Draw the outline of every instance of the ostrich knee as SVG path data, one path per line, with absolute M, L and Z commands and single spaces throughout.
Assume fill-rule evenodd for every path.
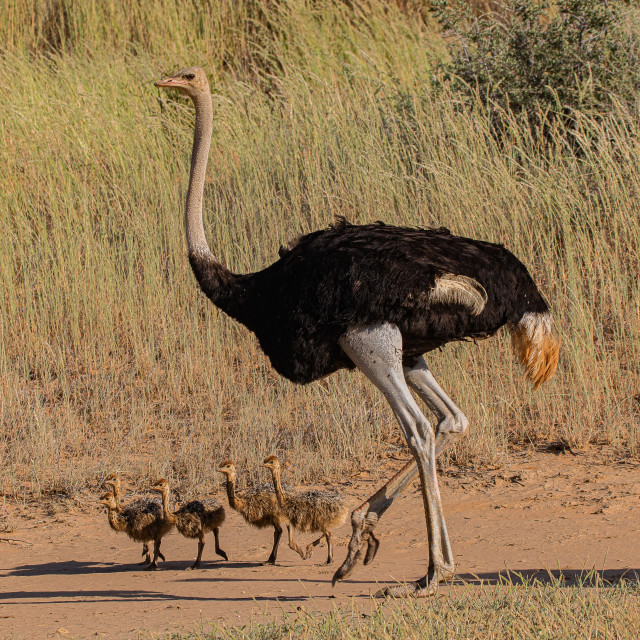
M 442 433 L 451 434 L 457 436 L 464 434 L 467 430 L 469 426 L 469 422 L 467 417 L 461 412 L 459 411 L 452 415 L 448 415 L 439 422 L 437 426 L 437 433 Z

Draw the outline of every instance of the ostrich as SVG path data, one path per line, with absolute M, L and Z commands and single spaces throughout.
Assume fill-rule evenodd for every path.
M 196 569 L 200 567 L 202 554 L 205 544 L 205 535 L 208 530 L 213 532 L 215 544 L 215 550 L 218 555 L 228 560 L 227 554 L 219 547 L 219 530 L 225 519 L 225 510 L 216 500 L 192 500 L 182 506 L 172 514 L 175 518 L 175 526 L 184 537 L 191 538 L 198 538 L 198 549 L 196 561 L 187 569 Z M 166 485 L 167 495 L 169 491 L 168 480 L 162 479 L 157 482 L 155 488 L 163 490 Z
M 281 478 L 281 464 L 277 456 L 273 455 L 265 459 L 263 466 L 271 471 L 275 491 L 279 506 L 289 521 L 292 527 L 302 532 L 322 532 L 321 536 L 307 546 L 302 559 L 308 559 L 311 555 L 314 547 L 326 538 L 328 548 L 327 565 L 331 564 L 333 558 L 330 529 L 340 526 L 346 518 L 347 509 L 343 499 L 338 493 L 319 490 L 310 490 L 302 492 L 290 492 L 286 494 L 282 491 Z M 297 544 L 294 550 L 300 553 Z
M 145 570 L 153 570 L 157 568 L 157 557 L 165 558 L 159 551 L 160 541 L 165 532 L 165 520 L 161 512 L 149 509 L 147 504 L 141 503 L 132 507 L 127 507 L 118 512 L 116 498 L 112 492 L 106 492 L 100 499 L 100 503 L 107 507 L 109 525 L 115 532 L 125 532 L 133 541 L 147 543 L 154 540 L 154 557 L 152 562 L 147 566 Z
M 278 260 L 260 272 L 235 275 L 211 252 L 205 237 L 202 207 L 205 176 L 213 124 L 213 108 L 208 81 L 203 68 L 191 67 L 155 83 L 159 87 L 177 90 L 192 99 L 195 107 L 195 129 L 185 216 L 189 262 L 201 289 L 221 310 L 253 331 L 275 370 L 293 382 L 306 384 L 343 368 L 358 368 L 384 395 L 395 415 L 414 459 L 351 514 L 352 534 L 346 559 L 333 577 L 334 582 L 347 576 L 361 558 L 366 544 L 365 564 L 373 559 L 378 545 L 372 530 L 395 498 L 419 472 L 429 547 L 428 572 L 422 579 L 386 590 L 383 594 L 426 596 L 434 594 L 439 582 L 453 576 L 454 562 L 441 504 L 436 471 L 436 457 L 467 429 L 468 419 L 439 386 L 422 355 L 452 341 L 486 338 L 506 325 L 511 333 L 514 352 L 535 390 L 553 375 L 558 361 L 559 343 L 553 334 L 550 310 L 524 265 L 501 245 L 453 235 L 445 229 L 422 229 L 390 226 L 380 223 L 356 226 L 340 220 L 328 228 L 303 235 L 281 251 Z M 435 429 L 426 419 L 409 389 L 415 391 L 437 418 Z
M 262 564 L 275 565 L 280 538 L 284 527 L 287 526 L 289 537 L 289 546 L 296 551 L 303 557 L 304 553 L 299 549 L 293 540 L 292 530 L 289 522 L 282 512 L 272 486 L 264 484 L 255 486 L 243 491 L 236 491 L 235 487 L 236 475 L 236 469 L 233 461 L 225 460 L 217 470 L 226 476 L 226 488 L 228 500 L 230 507 L 242 515 L 246 522 L 255 527 L 261 529 L 272 525 L 274 529 L 274 541 L 270 557 Z
M 154 555 L 152 561 L 147 570 L 157 570 L 157 557 L 161 557 L 160 546 L 162 538 L 169 533 L 176 523 L 176 516 L 169 510 L 169 488 L 168 482 L 164 477 L 155 483 L 150 490 L 160 493 L 162 500 L 162 516 L 156 520 L 154 534 Z
M 143 498 L 135 501 L 128 505 L 126 508 L 153 514 L 159 517 L 162 513 L 162 508 L 159 502 L 152 500 Z M 120 498 L 120 495 L 122 483 L 118 473 L 112 473 L 104 480 L 103 485 L 111 488 L 115 500 L 117 513 L 123 513 L 123 509 Z M 149 564 L 151 560 L 148 541 L 144 541 L 142 548 L 142 553 L 143 559 L 140 564 Z M 164 561 L 165 559 L 163 555 L 159 553 L 159 557 Z

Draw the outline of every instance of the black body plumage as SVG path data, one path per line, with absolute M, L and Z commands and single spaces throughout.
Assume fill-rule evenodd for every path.
M 254 332 L 276 371 L 296 383 L 308 383 L 342 368 L 354 367 L 337 343 L 348 327 L 386 322 L 396 324 L 402 333 L 404 362 L 410 366 L 418 356 L 452 341 L 487 338 L 505 324 L 516 324 L 526 312 L 541 313 L 548 311 L 548 307 L 524 265 L 502 245 L 452 235 L 445 229 L 426 229 L 389 226 L 381 223 L 358 226 L 339 220 L 335 225 L 300 237 L 287 248 L 281 249 L 279 260 L 260 272 L 244 275 L 234 275 L 209 255 L 190 254 L 190 262 L 202 290 L 216 305 Z M 425 294 L 432 290 L 438 277 L 451 274 L 472 278 L 486 290 L 487 301 L 481 313 L 475 316 L 465 305 L 435 303 Z

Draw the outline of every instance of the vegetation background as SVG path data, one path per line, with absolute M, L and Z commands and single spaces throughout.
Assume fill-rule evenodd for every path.
M 153 81 L 184 66 L 203 65 L 210 73 L 215 106 L 215 125 L 205 198 L 206 224 L 211 241 L 231 268 L 242 272 L 264 268 L 291 237 L 330 224 L 336 214 L 353 221 L 448 227 L 452 232 L 506 244 L 530 269 L 551 304 L 563 347 L 557 376 L 534 395 L 523 381 L 504 334 L 480 344 L 454 344 L 428 356 L 436 376 L 469 417 L 472 428 L 442 463 L 497 464 L 510 445 L 529 446 L 561 438 L 576 448 L 595 442 L 613 456 L 637 456 L 640 449 L 640 124 L 637 100 L 638 9 L 632 4 L 608 2 L 617 11 L 602 28 L 582 27 L 582 38 L 602 39 L 626 55 L 590 58 L 581 38 L 569 42 L 563 56 L 553 58 L 545 28 L 564 15 L 558 5 L 544 6 L 528 30 L 517 8 L 536 2 L 473 2 L 470 9 L 434 3 L 449 12 L 438 24 L 427 3 L 414 0 L 145 0 L 0 0 L 0 429 L 0 483 L 6 496 L 26 497 L 51 492 L 72 494 L 117 468 L 139 483 L 161 475 L 171 477 L 184 492 L 204 492 L 218 485 L 217 462 L 229 456 L 255 481 L 263 456 L 276 452 L 294 463 L 295 479 L 317 481 L 376 466 L 386 453 L 405 452 L 387 404 L 361 376 L 344 372 L 307 387 L 297 387 L 275 375 L 252 335 L 219 313 L 199 292 L 186 259 L 183 218 L 194 110 L 186 100 L 155 90 Z M 522 96 L 523 83 L 510 82 L 524 102 L 516 108 L 503 83 L 544 58 L 575 61 L 575 73 L 562 71 L 572 88 L 562 100 L 550 89 Z M 485 46 L 498 32 L 526 34 L 515 58 Z

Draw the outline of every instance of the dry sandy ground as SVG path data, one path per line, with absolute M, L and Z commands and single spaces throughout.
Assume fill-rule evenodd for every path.
M 167 561 L 158 572 L 144 572 L 137 564 L 140 546 L 111 531 L 98 507 L 77 506 L 49 516 L 15 507 L 11 518 L 16 530 L 0 535 L 0 638 L 131 638 L 197 628 L 203 622 L 220 620 L 240 624 L 300 608 L 323 611 L 353 599 L 364 608 L 380 582 L 417 578 L 425 573 L 427 551 L 421 497 L 414 486 L 388 511 L 378 529 L 382 544 L 374 564 L 359 569 L 333 591 L 330 580 L 336 565 L 343 560 L 350 529 L 347 523 L 337 532 L 336 558 L 331 569 L 320 565 L 326 549 L 318 546 L 312 560 L 305 562 L 282 544 L 277 567 L 260 566 L 269 553 L 271 532 L 251 530 L 230 509 L 220 540 L 229 557 L 229 563 L 214 559 L 212 538 L 205 548 L 203 570 L 185 571 L 195 555 L 195 543 L 172 533 L 162 544 Z M 509 570 L 544 578 L 547 570 L 563 570 L 569 579 L 590 568 L 602 569 L 605 579 L 615 581 L 626 572 L 640 572 L 640 482 L 640 466 L 626 462 L 604 464 L 587 455 L 575 457 L 567 453 L 540 453 L 512 457 L 501 470 L 478 472 L 444 472 L 441 489 L 460 580 L 495 582 Z M 343 487 L 352 507 L 373 491 L 375 484 L 366 477 Z

